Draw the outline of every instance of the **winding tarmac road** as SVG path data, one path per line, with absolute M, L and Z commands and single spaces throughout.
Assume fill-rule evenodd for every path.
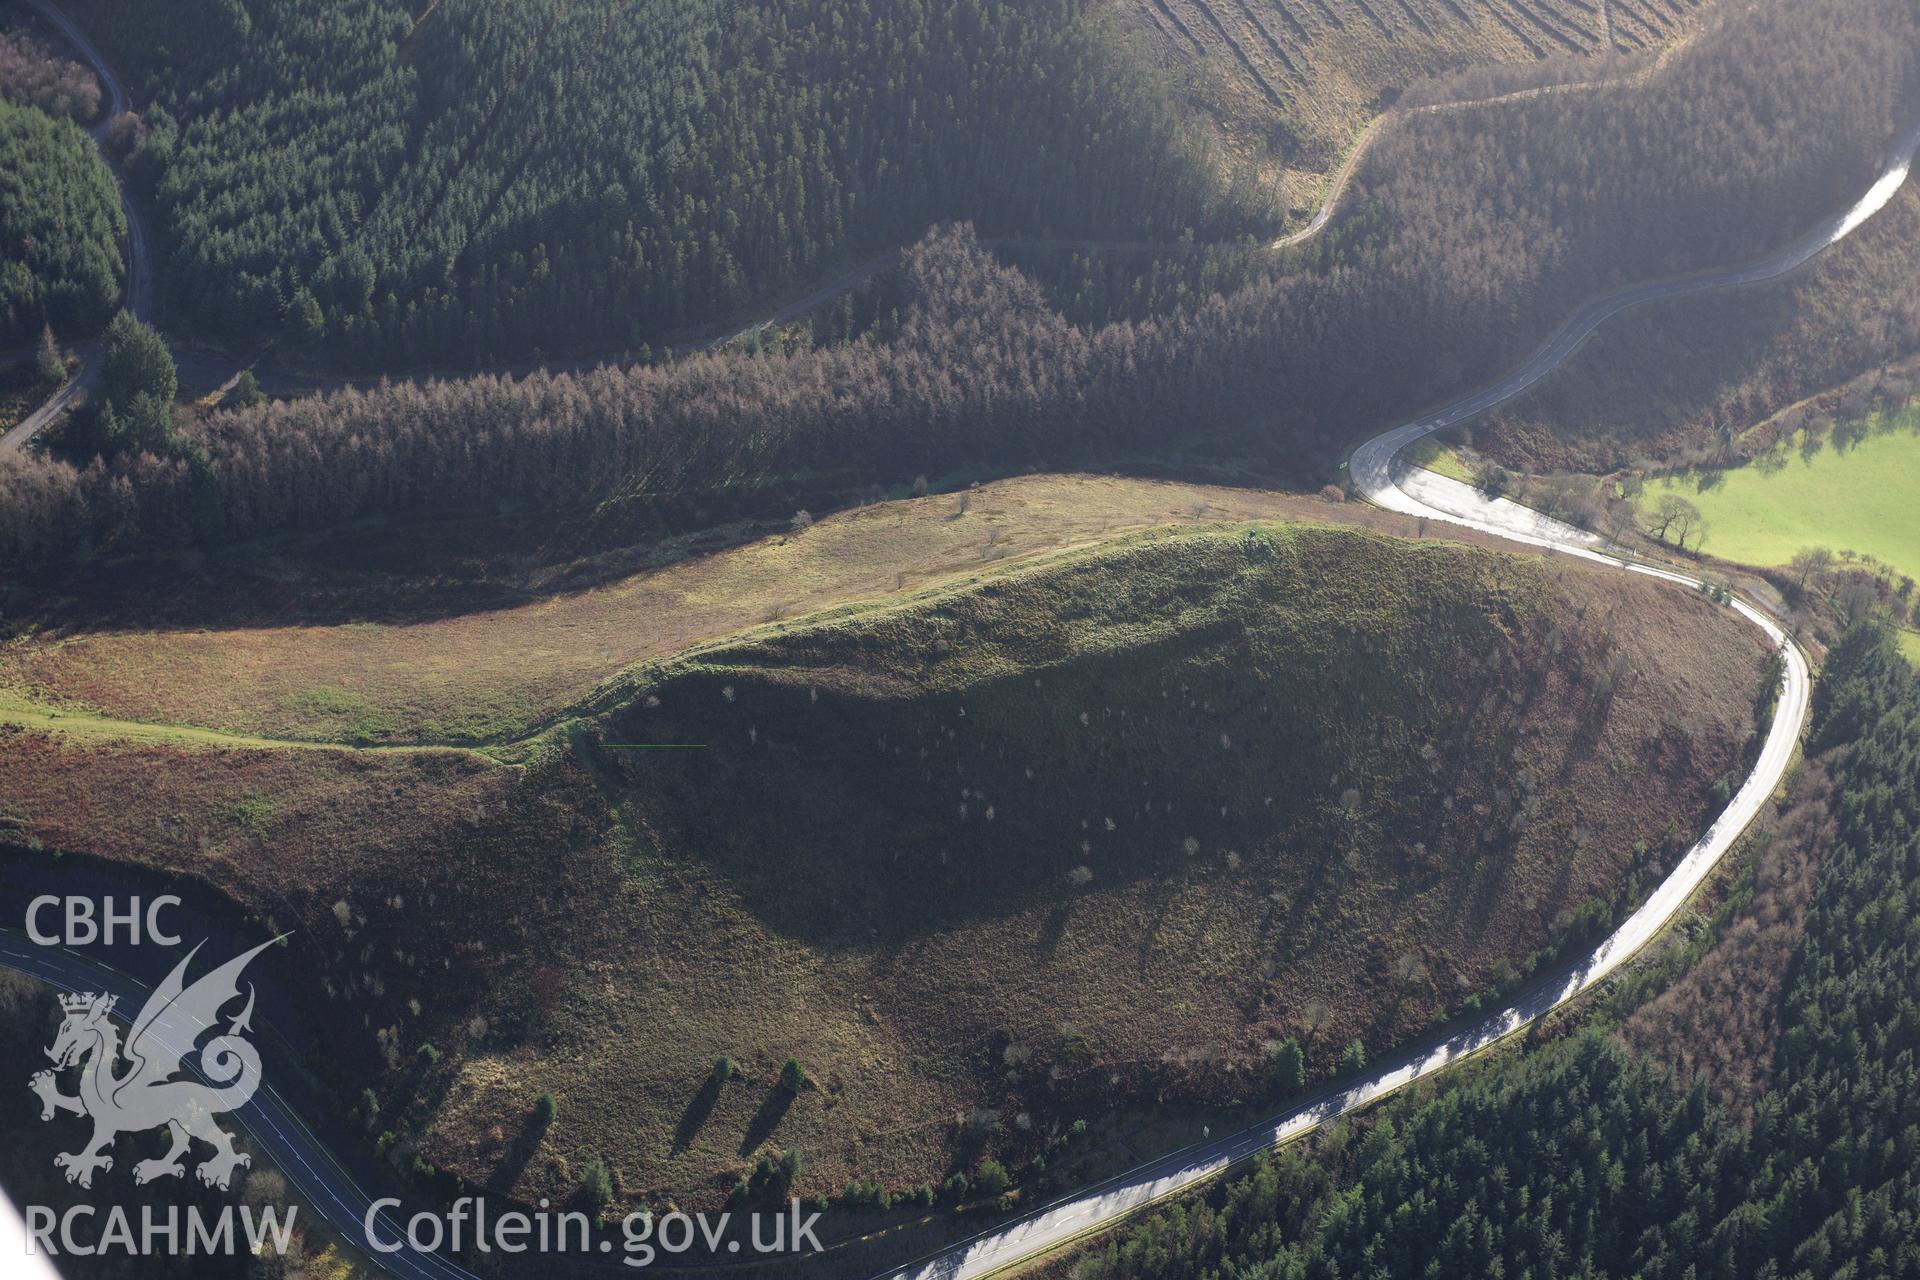
M 268 1080 L 264 1080 L 249 1102 L 229 1116 L 329 1228 L 392 1274 L 411 1280 L 475 1280 L 474 1274 L 438 1253 L 407 1249 L 384 1255 L 371 1250 L 364 1225 L 373 1200 L 322 1140 Z M 120 971 L 63 948 L 36 945 L 15 930 L 0 930 L 0 965 L 38 979 L 64 992 L 96 992 L 118 996 L 117 1020 L 124 1021 L 142 1008 L 151 990 Z M 404 1228 L 389 1210 L 374 1219 L 383 1240 L 401 1239 Z M 13 1257 L 0 1257 L 0 1274 L 12 1274 Z M 48 1159 L 60 1144 L 49 1139 Z
M 1573 970 L 1532 988 L 1504 1008 L 1440 1042 L 1407 1049 L 1355 1081 L 1327 1090 L 1247 1129 L 1167 1155 L 885 1274 L 891 1280 L 966 1280 L 993 1275 L 1105 1228 L 1161 1200 L 1194 1189 L 1262 1151 L 1273 1149 L 1510 1037 L 1605 979 L 1647 945 L 1702 884 L 1776 790 L 1792 758 L 1807 713 L 1811 683 L 1806 659 L 1773 622 L 1741 600 L 1731 606 L 1766 635 L 1783 657 L 1782 681 L 1772 724 L 1750 775 L 1729 804 L 1646 903 Z M 1398 461 L 1411 442 L 1466 420 L 1518 394 L 1558 367 L 1600 325 L 1633 306 L 1777 278 L 1800 266 L 1882 210 L 1907 179 L 1920 133 L 1920 124 L 1903 137 L 1883 176 L 1856 205 L 1776 254 L 1739 268 L 1628 288 L 1584 307 L 1524 365 L 1494 385 L 1365 443 L 1351 457 L 1352 478 L 1366 498 L 1385 508 L 1452 523 L 1694 589 L 1695 578 L 1608 554 L 1594 536 Z M 284 1097 L 265 1084 L 233 1118 L 329 1227 L 363 1251 L 368 1247 L 363 1221 L 372 1199 Z M 108 991 L 136 1009 L 146 993 L 133 979 L 68 951 L 31 945 L 14 933 L 0 932 L 0 963 L 66 990 Z M 385 1270 L 412 1280 L 468 1280 L 472 1273 L 442 1255 L 408 1250 L 378 1256 Z M 98 140 L 126 106 L 126 94 L 89 42 L 48 0 L 28 0 L 93 61 L 112 97 L 112 110 L 94 134 Z M 98 373 L 97 351 L 63 392 L 0 440 L 0 448 L 17 448 L 45 425 Z M 143 229 L 122 188 L 134 261 L 129 277 L 129 305 L 142 315 L 152 300 Z M 859 265 L 780 314 L 795 314 L 884 264 L 886 256 Z M 1337 180 L 1301 240 L 1325 226 L 1345 185 Z M 382 1218 L 384 1234 L 397 1235 L 391 1218 Z
M 1811 676 L 1805 656 L 1772 620 L 1738 598 L 1731 606 L 1765 635 L 1782 657 L 1782 676 L 1772 724 L 1751 773 L 1728 805 L 1646 902 L 1572 971 L 1529 990 L 1511 1004 L 1439 1043 L 1406 1050 L 1357 1081 L 1321 1093 L 1260 1124 L 1162 1158 L 884 1275 L 885 1280 L 974 1280 L 995 1275 L 1104 1229 L 1164 1199 L 1195 1189 L 1258 1154 L 1284 1145 L 1512 1036 L 1601 982 L 1640 952 L 1693 895 L 1766 804 L 1790 765 L 1810 706 Z M 1786 275 L 1849 234 L 1886 206 L 1907 180 L 1920 139 L 1918 123 L 1897 144 L 1881 177 L 1857 204 L 1773 255 L 1739 268 L 1628 288 L 1584 307 L 1523 366 L 1494 385 L 1366 442 L 1351 457 L 1351 476 L 1365 498 L 1384 508 L 1462 526 L 1693 589 L 1701 587 L 1697 578 L 1605 553 L 1594 535 L 1397 460 L 1408 444 L 1473 417 L 1520 393 L 1559 366 L 1605 321 L 1637 306 L 1711 290 L 1757 283 Z
M 1688 43 L 1685 38 L 1664 50 L 1650 66 L 1621 76 L 1540 86 L 1474 99 L 1389 110 L 1375 117 L 1355 138 L 1342 165 L 1330 177 L 1323 199 L 1306 225 L 1255 248 L 1274 253 L 1310 242 L 1332 222 L 1363 159 L 1388 123 L 1395 118 L 1487 106 L 1553 94 L 1588 91 L 1643 80 L 1663 66 Z M 416 368 L 363 376 L 310 373 L 249 363 L 263 390 L 276 395 L 372 386 L 391 380 L 423 381 L 489 374 L 522 378 L 538 372 L 584 372 L 604 363 L 631 358 L 631 352 L 565 361 L 524 361 L 482 369 L 459 366 Z M 682 356 L 724 347 L 787 324 L 897 264 L 903 251 L 890 248 L 847 265 L 804 294 L 748 322 L 666 346 Z M 102 150 L 113 123 L 130 109 L 130 96 L 99 49 L 52 0 L 27 0 L 90 63 L 109 93 L 109 108 L 90 132 Z M 0 452 L 20 450 L 61 417 L 79 393 L 96 382 L 99 375 L 99 342 L 93 341 L 79 347 L 82 370 L 36 410 L 0 436 Z M 128 282 L 124 305 L 142 320 L 151 320 L 153 289 L 148 237 L 138 209 L 117 170 L 112 166 L 128 228 Z M 990 249 L 1018 247 L 1167 253 L 1243 247 L 1233 243 L 1098 240 L 1003 237 L 983 240 Z M 174 355 L 183 370 L 191 369 L 198 381 L 226 392 L 238 376 L 240 361 L 215 351 L 176 350 Z
M 1707 878 L 1776 790 L 1791 760 L 1809 709 L 1811 678 L 1805 657 L 1775 623 L 1741 600 L 1731 606 L 1766 635 L 1782 656 L 1782 681 L 1772 724 L 1752 771 L 1730 803 L 1643 906 L 1571 971 L 1530 989 L 1506 1007 L 1440 1042 L 1407 1049 L 1355 1082 L 1321 1092 L 1256 1126 L 1163 1157 L 882 1275 L 891 1280 L 966 1280 L 993 1275 L 1103 1229 L 1164 1199 L 1198 1187 L 1258 1153 L 1279 1147 L 1511 1036 L 1603 981 L 1653 939 Z M 1630 288 L 1586 306 L 1521 368 L 1489 388 L 1370 440 L 1353 454 L 1352 473 L 1363 494 L 1382 507 L 1455 524 L 1695 589 L 1699 582 L 1689 576 L 1607 554 L 1594 536 L 1398 461 L 1407 444 L 1478 414 L 1527 388 L 1560 364 L 1602 323 L 1632 306 L 1771 279 L 1793 270 L 1864 223 L 1887 204 L 1906 181 L 1920 137 L 1918 124 L 1902 138 L 1882 178 L 1851 208 L 1769 258 L 1727 271 Z M 363 1218 L 371 1199 L 285 1099 L 266 1085 L 233 1117 L 328 1225 L 364 1251 L 367 1246 Z M 15 935 L 0 932 L 0 963 L 68 990 L 112 991 L 136 1009 L 145 995 L 133 980 L 69 952 L 29 945 Z M 465 1280 L 471 1273 L 442 1255 L 406 1250 L 379 1258 L 386 1270 L 413 1280 Z
M 1538 544 L 1590 547 L 1598 540 L 1563 523 L 1547 519 L 1510 502 L 1479 502 L 1472 487 L 1395 461 L 1410 443 L 1473 418 L 1519 395 L 1560 366 L 1599 327 L 1617 315 L 1640 306 L 1726 288 L 1758 284 L 1785 276 L 1844 238 L 1885 207 L 1906 182 L 1920 144 L 1920 122 L 1898 139 L 1882 176 L 1858 202 L 1775 253 L 1740 267 L 1632 286 L 1589 303 L 1564 324 L 1528 361 L 1493 385 L 1364 443 L 1350 457 L 1350 474 L 1358 490 L 1379 506 L 1415 515 L 1454 520 Z

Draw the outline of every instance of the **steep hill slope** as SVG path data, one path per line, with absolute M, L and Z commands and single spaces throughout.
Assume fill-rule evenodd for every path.
M 459 753 L 238 750 L 13 731 L 0 763 L 11 840 L 185 871 L 297 935 L 305 990 L 340 1035 L 332 1057 L 377 1076 L 381 1124 L 436 1165 L 522 1196 L 568 1191 L 582 1161 L 605 1159 L 630 1198 L 719 1199 L 759 1153 L 802 1149 L 807 1194 L 869 1178 L 898 1191 L 997 1154 L 1016 1163 L 1135 1099 L 1229 1102 L 1263 1094 L 1269 1042 L 1299 1036 L 1313 1076 L 1327 1074 L 1352 1039 L 1379 1051 L 1525 970 L 1537 951 L 1583 935 L 1633 896 L 1699 828 L 1750 736 L 1766 656 L 1735 620 L 1704 598 L 1528 557 L 1321 525 L 1268 523 L 1150 534 L 883 607 L 725 642 L 631 671 L 512 772 Z M 528 1120 L 541 1091 L 560 1102 L 551 1130 Z M 791 1056 L 812 1081 L 795 1094 L 776 1081 Z M 1055 1153 L 1063 1170 L 1089 1155 L 1077 1139 Z M 724 1085 L 708 1077 L 722 1053 L 739 1067 Z
M 1062 1258 L 1044 1274 L 1090 1280 L 1251 1275 L 1572 1274 L 1646 1277 L 1895 1274 L 1912 1259 L 1920 1186 L 1904 1138 L 1920 1123 L 1920 1070 L 1905 1031 L 1920 1020 L 1920 929 L 1909 906 L 1919 870 L 1920 698 L 1888 630 L 1870 621 L 1857 626 L 1833 649 L 1814 699 L 1813 808 L 1788 815 L 1773 841 L 1811 843 L 1815 858 L 1792 874 L 1793 924 L 1773 972 L 1712 973 L 1728 957 L 1709 955 L 1708 975 L 1739 1012 L 1709 1005 L 1699 1023 L 1711 1040 L 1735 1039 L 1758 1018 L 1777 1022 L 1780 1042 L 1752 1044 L 1769 1087 L 1745 1116 L 1712 1104 L 1705 1080 L 1677 1088 L 1667 1061 L 1637 1061 L 1599 1027 L 1453 1074 L 1431 1094 L 1408 1093 L 1371 1115 L 1366 1133 L 1346 1128 L 1264 1159 L 1244 1177 L 1100 1242 L 1086 1258 Z M 1753 946 L 1754 921 L 1738 912 L 1719 946 Z M 1762 852 L 1755 903 L 1780 895 L 1765 882 L 1782 860 Z M 1672 1021 L 1660 1026 L 1664 1055 L 1675 1052 Z

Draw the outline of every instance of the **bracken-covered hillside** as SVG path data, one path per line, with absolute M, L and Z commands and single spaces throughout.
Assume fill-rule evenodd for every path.
M 620 1169 L 626 1195 L 718 1200 L 760 1154 L 803 1150 L 807 1195 L 865 1179 L 901 1192 L 995 1154 L 1016 1165 L 1050 1148 L 1062 1173 L 1088 1154 L 1070 1126 L 1158 1096 L 1202 1105 L 1267 1097 L 1269 1044 L 1297 1037 L 1313 1079 L 1328 1075 L 1353 1039 L 1375 1054 L 1513 981 L 1545 952 L 1588 942 L 1688 844 L 1739 772 L 1759 708 L 1766 654 L 1742 622 L 1701 595 L 1459 544 L 1409 541 L 1342 527 L 1264 524 L 1202 528 L 1123 541 L 811 624 L 777 625 L 633 671 L 604 690 L 599 711 L 522 750 L 520 770 L 468 753 L 280 747 L 58 721 L 9 732 L 0 767 L 9 842 L 183 871 L 295 935 L 316 1019 L 338 1032 L 329 1054 L 359 1087 L 373 1078 L 383 1126 L 440 1168 L 523 1197 L 566 1192 L 586 1159 Z M 528 1118 L 541 1091 L 557 1096 L 560 1120 L 546 1132 Z M 775 1081 L 790 1056 L 814 1082 L 794 1094 Z M 739 1068 L 723 1085 L 708 1078 L 720 1054 Z

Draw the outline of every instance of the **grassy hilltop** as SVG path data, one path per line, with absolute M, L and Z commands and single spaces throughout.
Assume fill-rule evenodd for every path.
M 1737 770 L 1753 724 L 1765 655 L 1735 618 L 1703 599 L 1554 562 L 1334 525 L 1254 523 L 1141 534 L 809 622 L 771 625 L 626 670 L 506 768 L 470 753 L 414 749 L 357 752 L 65 734 L 56 720 L 10 731 L 0 773 L 12 841 L 183 870 L 298 935 L 339 1060 L 378 1082 L 379 1122 L 405 1151 L 501 1192 L 566 1193 L 591 1158 L 617 1169 L 624 1196 L 719 1200 L 759 1154 L 801 1150 L 808 1195 L 864 1178 L 900 1191 L 998 1154 L 1016 1168 L 1080 1118 L 1100 1119 L 1156 1097 L 1205 1105 L 1264 1096 L 1270 1043 L 1297 1036 L 1319 1078 L 1356 1038 L 1378 1053 L 1524 969 L 1537 951 L 1595 926 L 1687 843 Z M 797 1093 L 776 1079 L 789 1056 L 807 1070 Z M 531 1118 L 540 1092 L 560 1103 L 551 1128 Z M 708 1078 L 723 1053 L 738 1069 L 724 1085 Z M 701 742 L 698 750 L 631 749 L 643 742 Z
M 1104 477 L 1039 475 L 1009 479 L 960 494 L 878 503 L 824 517 L 801 534 L 741 541 L 733 528 L 650 551 L 670 562 L 588 587 L 555 591 L 509 581 L 487 606 L 440 611 L 421 602 L 418 580 L 402 578 L 364 602 L 329 610 L 319 583 L 251 580 L 84 605 L 78 618 L 57 610 L 0 652 L 0 706 L 21 704 L 168 725 L 191 725 L 244 736 L 369 745 L 493 743 L 527 736 L 630 665 L 798 613 L 1002 570 L 1013 562 L 1144 527 L 1182 521 L 1286 517 L 1320 506 L 1301 497 L 1253 490 Z M 139 626 L 100 626 L 101 609 L 141 618 Z

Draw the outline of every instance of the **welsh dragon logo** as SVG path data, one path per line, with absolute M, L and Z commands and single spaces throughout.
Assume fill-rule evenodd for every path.
M 240 996 L 238 981 L 242 969 L 272 941 L 241 955 L 187 986 L 183 976 L 199 945 L 188 953 L 154 992 L 133 1021 L 124 1048 L 111 1018 L 117 997 L 90 993 L 60 997 L 65 1018 L 48 1053 L 55 1069 L 36 1072 L 28 1083 L 41 1100 L 43 1121 L 67 1111 L 93 1120 L 92 1138 L 78 1152 L 55 1155 L 54 1162 L 70 1182 L 90 1188 L 95 1171 L 113 1168 L 112 1149 L 119 1135 L 166 1127 L 172 1147 L 162 1157 L 138 1161 L 133 1170 L 136 1184 L 182 1175 L 192 1139 L 215 1148 L 195 1169 L 201 1183 L 227 1190 L 235 1169 L 250 1164 L 250 1157 L 234 1150 L 233 1137 L 214 1123 L 215 1115 L 242 1107 L 256 1091 L 260 1077 L 260 1055 L 243 1034 L 249 1032 L 255 995 L 249 983 L 244 1009 L 229 1021 L 225 1032 L 201 1046 L 201 1036 L 217 1029 L 220 1010 Z M 80 1064 L 78 1092 L 69 1096 L 58 1091 L 57 1074 Z M 192 1056 L 205 1080 L 177 1079 Z

